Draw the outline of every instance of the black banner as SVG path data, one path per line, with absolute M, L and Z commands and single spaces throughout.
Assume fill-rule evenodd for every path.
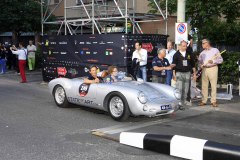
M 165 48 L 167 41 L 167 36 L 163 35 L 151 35 L 114 34 L 107 34 L 105 35 L 78 35 L 56 36 L 47 36 L 43 37 L 42 47 L 43 61 L 43 81 L 49 81 L 55 78 L 62 77 L 74 78 L 76 77 L 88 75 L 88 69 L 90 65 L 97 65 L 101 70 L 106 69 L 110 65 L 114 65 L 118 66 L 120 70 L 126 71 L 131 73 L 131 69 L 130 67 L 131 61 L 131 57 L 134 50 L 134 45 L 137 40 L 143 42 L 142 47 L 148 50 L 148 54 L 149 74 L 151 69 L 151 62 L 152 58 L 156 55 L 156 50 L 159 48 Z

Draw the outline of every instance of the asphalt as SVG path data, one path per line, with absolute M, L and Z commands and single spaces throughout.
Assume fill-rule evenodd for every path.
M 108 125 L 103 125 L 103 128 L 100 127 L 89 131 L 94 135 L 111 140 L 118 142 L 119 140 L 119 134 L 122 132 L 129 132 L 150 133 L 155 134 L 176 135 L 180 135 L 197 138 L 235 145 L 239 145 L 240 143 L 240 98 L 238 94 L 238 90 L 233 90 L 233 98 L 231 101 L 223 100 L 218 100 L 219 107 L 215 108 L 211 107 L 211 104 L 204 107 L 200 107 L 196 104 L 198 104 L 199 100 L 194 100 L 192 106 L 183 111 L 179 111 L 174 114 L 168 116 L 164 116 L 152 118 L 142 117 L 131 117 L 124 123 L 119 123 Z M 43 82 L 42 79 L 41 70 L 40 70 L 29 72 L 28 70 L 26 74 L 28 82 L 28 85 L 34 84 L 39 86 L 44 89 L 47 89 L 47 83 Z M 10 71 L 5 74 L 0 76 L 1 78 L 6 79 L 10 79 L 14 81 L 20 81 L 20 76 L 13 71 Z M 135 154 L 129 152 L 129 148 L 122 147 L 120 148 L 121 152 L 131 154 Z M 218 92 L 226 92 L 226 89 L 222 88 L 218 88 Z M 136 150 L 137 154 L 143 154 Z M 69 137 L 71 139 L 75 137 Z

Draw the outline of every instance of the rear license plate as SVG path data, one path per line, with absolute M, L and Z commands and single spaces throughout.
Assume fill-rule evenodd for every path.
M 163 105 L 161 106 L 161 110 L 168 110 L 172 109 L 172 107 L 169 103 L 169 105 Z

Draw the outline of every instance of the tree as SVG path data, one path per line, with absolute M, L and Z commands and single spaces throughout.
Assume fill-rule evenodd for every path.
M 229 35 L 236 31 L 239 31 L 239 27 L 235 27 L 235 26 L 239 26 L 239 24 L 236 20 L 240 17 L 240 0 L 200 0 L 202 1 L 196 0 L 187 0 L 186 3 L 186 16 L 190 21 L 192 28 L 196 28 L 195 27 L 199 29 L 199 38 L 206 37 L 212 34 L 217 34 L 216 31 L 215 27 L 218 28 L 218 34 L 225 33 L 226 29 L 231 32 L 232 29 L 232 33 L 227 33 Z M 177 0 L 168 0 L 168 10 L 170 15 L 177 12 Z M 149 1 L 149 5 L 152 9 L 148 12 L 155 13 L 158 11 L 155 5 L 154 4 L 153 0 L 147 0 Z M 157 0 L 157 1 L 164 10 L 166 8 L 165 4 L 165 0 Z M 219 39 L 219 35 L 217 37 L 218 41 Z M 225 36 L 223 34 L 222 38 L 227 36 Z M 221 39 L 224 40 L 226 39 Z
M 17 43 L 19 34 L 20 36 L 20 32 L 40 32 L 41 30 L 41 5 L 40 0 L 4 0 L 0 1 L 0 12 L 1 10 L 0 19 L 0 32 L 12 32 L 13 37 L 12 40 L 14 44 Z

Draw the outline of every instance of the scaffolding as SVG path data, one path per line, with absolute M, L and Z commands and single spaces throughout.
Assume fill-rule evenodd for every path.
M 156 0 L 153 0 L 155 5 L 158 10 L 157 14 L 140 13 L 136 13 L 136 1 L 140 2 L 140 0 L 57 0 L 41 0 L 42 24 L 42 35 L 44 35 L 44 29 L 45 25 L 54 24 L 60 26 L 57 33 L 59 36 L 63 31 L 65 35 L 69 34 L 72 35 L 88 33 L 97 34 L 116 32 L 116 27 L 119 29 L 123 28 L 121 32 L 129 33 L 129 26 L 131 26 L 131 33 L 144 34 L 140 26 L 140 23 L 148 23 L 160 21 L 165 21 L 165 26 L 166 34 L 167 36 L 167 19 L 168 21 L 167 12 L 167 6 L 164 13 L 162 9 Z M 64 5 L 64 11 L 63 16 L 59 17 L 54 21 L 50 21 L 49 18 L 60 6 L 60 5 Z M 49 5 L 55 6 L 48 13 Z M 71 16 L 72 13 L 76 13 L 75 14 Z M 166 1 L 166 7 L 168 2 Z M 109 27 L 111 29 L 109 32 Z M 46 11 L 43 9 L 46 8 Z M 115 30 L 112 30 L 113 27 Z

